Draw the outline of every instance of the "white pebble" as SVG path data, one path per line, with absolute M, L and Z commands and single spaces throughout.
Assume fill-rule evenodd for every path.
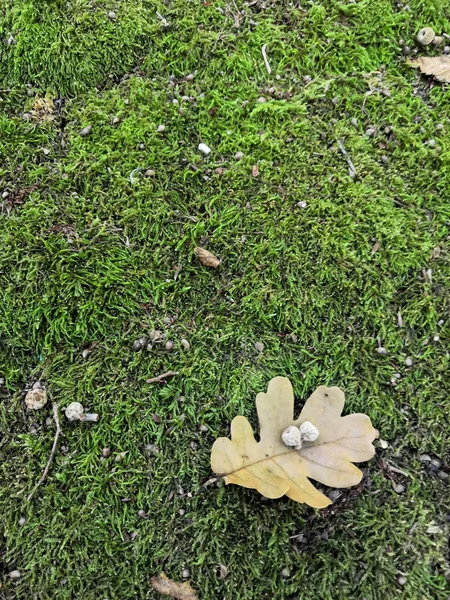
M 255 350 L 259 352 L 262 352 L 264 349 L 264 344 L 261 342 L 256 342 L 254 345 Z
M 376 348 L 376 351 L 381 355 L 385 355 L 387 354 L 387 350 L 383 347 L 380 346 Z
M 21 527 L 26 524 L 26 519 L 23 517 L 21 517 L 18 522 Z
M 234 155 L 235 160 L 242 160 L 242 159 L 244 156 L 243 152 L 239 152 L 241 151 L 237 152 L 236 151 L 235 157 Z
M 212 152 L 211 148 L 204 143 L 200 143 L 198 147 L 198 150 L 203 154 L 206 156 L 207 156 Z
M 386 440 L 380 439 L 380 445 L 382 449 L 387 449 L 389 446 L 389 444 Z
M 110 11 L 108 14 L 108 18 L 112 20 L 115 20 L 117 16 L 115 12 L 114 11 Z
M 257 101 L 258 103 L 263 104 L 261 103 L 266 103 L 267 101 L 268 100 L 264 97 L 259 97 Z
M 302 208 L 306 208 L 307 206 L 307 202 L 304 200 L 297 202 L 297 207 Z
M 161 124 L 157 127 L 157 132 L 160 133 L 164 132 L 166 128 L 165 125 Z
M 433 338 L 434 343 L 435 342 L 439 341 L 440 338 L 439 335 L 435 335 Z
M 405 366 L 407 367 L 411 367 L 413 365 L 413 361 L 411 357 L 407 357 L 405 360 Z
M 190 571 L 186 568 L 182 570 L 182 575 L 183 579 L 186 579 L 190 577 Z

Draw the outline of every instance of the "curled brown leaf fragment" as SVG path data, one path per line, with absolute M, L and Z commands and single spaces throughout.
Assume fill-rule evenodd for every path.
M 152 577 L 151 582 L 153 588 L 162 594 L 169 596 L 177 600 L 198 600 L 196 593 L 188 582 L 180 583 L 172 581 L 163 572 L 158 576 Z
M 285 495 L 294 500 L 318 508 L 326 507 L 332 502 L 314 487 L 308 478 L 314 479 L 322 484 L 338 488 L 350 487 L 359 483 L 363 473 L 351 463 L 366 461 L 373 458 L 375 451 L 372 441 L 380 434 L 373 428 L 369 416 L 362 414 L 353 414 L 341 417 L 345 401 L 344 393 L 337 387 L 319 387 L 307 400 L 299 417 L 294 419 L 294 397 L 291 382 L 285 377 L 276 377 L 269 382 L 268 391 L 257 395 L 256 404 L 260 427 L 260 441 L 256 442 L 250 423 L 244 416 L 236 416 L 231 423 L 231 440 L 224 437 L 217 439 L 212 447 L 211 464 L 214 472 L 223 476 L 227 484 L 231 483 L 258 490 L 264 497 L 277 498 Z M 299 427 L 302 431 L 302 425 L 318 430 L 318 437 L 311 441 L 304 441 L 296 447 L 288 447 L 281 439 L 287 428 Z
M 434 57 L 421 57 L 412 60 L 408 60 L 407 64 L 414 68 L 419 68 L 422 73 L 434 76 L 439 82 L 450 83 L 450 56 L 446 55 L 442 56 Z
M 220 265 L 221 261 L 210 252 L 198 246 L 194 248 L 194 253 L 199 259 L 201 263 L 205 266 L 209 267 L 216 268 Z

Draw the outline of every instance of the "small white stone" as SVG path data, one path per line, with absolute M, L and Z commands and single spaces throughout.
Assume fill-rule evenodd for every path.
M 203 154 L 206 156 L 207 156 L 212 152 L 211 148 L 204 143 L 200 143 L 198 147 L 198 150 Z
M 110 11 L 108 14 L 108 18 L 111 20 L 115 20 L 117 16 L 115 12 L 114 11 Z
M 259 97 L 257 101 L 258 103 L 263 104 L 261 103 L 266 103 L 267 101 L 268 100 L 264 97 Z
M 21 517 L 18 522 L 21 527 L 24 525 L 25 525 L 26 521 L 25 517 Z
M 319 432 L 317 428 L 309 421 L 305 421 L 300 425 L 299 430 L 301 435 L 302 441 L 311 442 L 315 441 L 319 436 Z
M 413 361 L 411 357 L 407 357 L 405 360 L 405 366 L 407 367 L 411 367 L 413 365 Z
M 439 335 L 435 335 L 433 338 L 434 343 L 435 342 L 439 341 L 440 338 Z
M 386 349 L 383 347 L 380 346 L 376 348 L 376 351 L 381 355 L 386 355 L 387 353 Z
M 386 440 L 380 439 L 380 445 L 382 449 L 387 449 L 389 446 L 389 444 Z

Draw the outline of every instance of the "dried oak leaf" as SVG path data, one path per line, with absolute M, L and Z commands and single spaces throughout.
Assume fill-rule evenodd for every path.
M 171 580 L 163 572 L 158 576 L 152 577 L 151 582 L 154 589 L 161 593 L 176 599 L 177 600 L 198 600 L 196 593 L 188 582 L 179 583 Z
M 431 57 L 420 57 L 416 59 L 407 61 L 407 64 L 414 68 L 419 68 L 422 73 L 434 76 L 439 81 L 447 83 L 450 83 L 450 56 L 444 55 L 445 56 Z
M 194 254 L 198 257 L 200 261 L 204 266 L 216 268 L 219 266 L 221 261 L 210 252 L 200 247 L 194 247 Z
M 285 494 L 290 498 L 317 508 L 324 508 L 332 502 L 314 487 L 308 477 L 328 486 L 339 488 L 350 487 L 359 483 L 363 473 L 351 463 L 366 461 L 374 456 L 375 450 L 371 442 L 380 434 L 373 428 L 369 416 L 362 414 L 352 414 L 341 418 L 345 400 L 344 392 L 337 387 L 319 387 L 307 400 L 298 418 L 294 420 L 294 399 L 292 385 L 286 377 L 276 377 L 269 382 L 268 391 L 257 395 L 256 404 L 260 427 L 260 441 L 256 443 L 251 426 L 244 416 L 236 416 L 231 423 L 231 440 L 224 437 L 217 439 L 212 447 L 211 465 L 214 472 L 223 476 L 227 484 L 231 483 L 258 490 L 266 498 L 279 498 Z M 306 421 L 311 423 L 319 430 L 319 436 L 315 442 L 304 442 L 300 450 L 285 446 L 281 438 L 282 432 L 289 426 L 298 426 Z

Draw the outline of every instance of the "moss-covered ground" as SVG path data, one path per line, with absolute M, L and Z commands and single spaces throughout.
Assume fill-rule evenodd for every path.
M 450 89 L 425 78 L 406 65 L 404 52 L 427 54 L 413 41 L 422 25 L 450 34 L 448 0 L 411 0 L 408 6 L 388 0 L 284 2 L 113 0 L 0 0 L 0 378 L 0 595 L 1 599 L 98 600 L 157 599 L 149 578 L 163 570 L 178 581 L 186 568 L 201 600 L 381 599 L 448 600 L 450 593 L 448 553 L 449 474 L 450 194 Z M 348 412 L 365 411 L 388 443 L 367 466 L 361 486 L 343 491 L 329 510 L 317 511 L 285 499 L 265 501 L 255 491 L 206 483 L 211 476 L 208 453 L 215 437 L 228 434 L 230 419 L 244 413 L 256 425 L 254 398 L 275 374 L 290 376 L 299 402 L 321 384 L 338 385 L 346 391 Z M 43 471 L 54 438 L 51 404 L 32 414 L 24 408 L 24 391 L 40 379 L 61 411 L 74 399 L 101 415 L 98 424 L 70 424 L 61 416 L 64 435 L 47 479 L 28 504 L 26 498 Z M 133 342 L 159 329 L 175 346 L 170 352 L 161 344 L 135 352 Z M 197 244 L 221 257 L 220 269 L 206 269 L 192 253 Z M 147 379 L 170 369 L 180 373 L 165 384 L 146 384 Z M 197 151 L 201 141 L 213 149 L 207 158 Z M 265 43 L 272 74 L 267 72 L 261 50 Z M 352 178 L 340 143 L 357 170 Z M 13 569 L 22 572 L 18 581 L 7 576 Z M 93 132 L 84 138 L 79 132 L 90 124 Z M 101 460 L 104 447 L 111 448 L 111 457 Z M 219 564 L 229 568 L 221 580 Z

